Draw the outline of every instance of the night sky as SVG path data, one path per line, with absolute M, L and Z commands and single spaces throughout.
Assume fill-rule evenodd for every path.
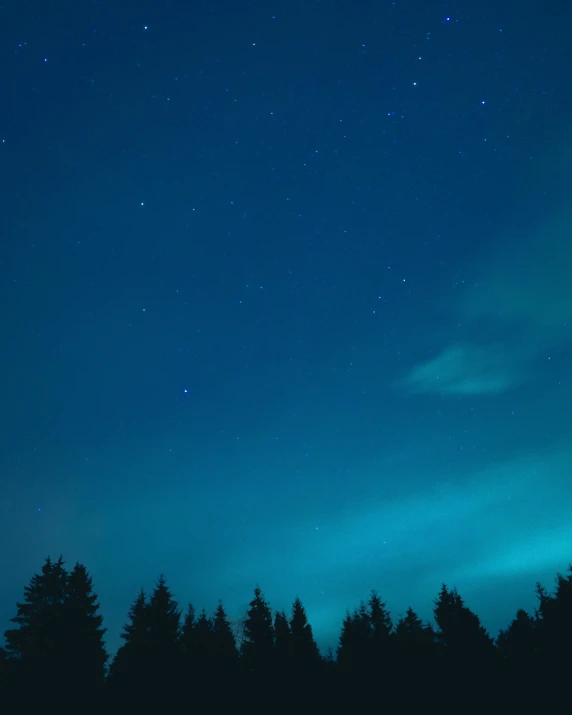
M 179 602 L 212 611 L 221 597 L 232 620 L 242 616 L 258 582 L 274 610 L 301 597 L 321 648 L 335 647 L 343 616 L 375 587 L 396 620 L 410 605 L 426 620 L 442 582 L 455 587 L 494 637 L 520 607 L 533 611 L 537 579 L 549 586 L 572 559 L 572 57 L 568 46 L 572 9 L 570 1 L 483 0 L 378 2 L 202 0 L 7 0 L 0 9 L 0 384 L 0 630 L 6 629 L 27 584 L 47 555 L 85 564 L 92 575 L 114 652 L 130 604 L 142 586 L 149 592 L 162 571 Z

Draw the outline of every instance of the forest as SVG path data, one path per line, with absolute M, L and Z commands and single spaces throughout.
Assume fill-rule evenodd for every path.
M 433 603 L 434 624 L 424 623 L 410 607 L 395 623 L 382 598 L 374 591 L 343 619 L 336 652 L 320 653 L 302 602 L 297 597 L 290 612 L 273 612 L 258 585 L 243 620 L 231 623 L 221 600 L 210 616 L 204 609 L 198 614 L 190 603 L 183 612 L 161 575 L 151 594 L 138 593 L 130 606 L 121 636 L 122 644 L 112 660 L 105 649 L 105 630 L 93 582 L 85 566 L 78 563 L 69 571 L 61 557 L 56 561 L 49 558 L 25 588 L 0 651 L 0 712 L 52 712 L 224 712 L 230 708 L 269 712 L 414 712 L 432 707 L 451 712 L 523 712 L 557 707 L 562 713 L 572 710 L 570 691 L 572 656 L 572 565 L 567 576 L 557 574 L 553 593 L 537 583 L 537 607 L 532 615 L 519 608 L 512 622 L 493 639 L 454 587 L 442 586 Z

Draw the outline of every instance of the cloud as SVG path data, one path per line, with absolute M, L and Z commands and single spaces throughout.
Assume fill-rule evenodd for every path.
M 514 378 L 508 374 L 502 355 L 468 344 L 454 344 L 444 348 L 436 357 L 414 368 L 404 382 L 412 392 L 432 392 L 461 395 L 492 394 L 504 391 L 509 388 Z
M 467 268 L 467 274 L 484 277 L 477 283 L 469 281 L 456 310 L 455 323 L 455 338 L 443 346 L 437 355 L 413 367 L 401 383 L 409 392 L 460 395 L 489 395 L 501 393 L 525 381 L 531 374 L 537 362 L 551 351 L 572 341 L 572 208 L 561 211 L 544 225 L 530 231 L 529 235 L 500 239 L 494 253 Z

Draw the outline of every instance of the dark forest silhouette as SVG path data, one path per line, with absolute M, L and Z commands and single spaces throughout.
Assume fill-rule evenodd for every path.
M 231 625 L 221 601 L 212 616 L 189 605 L 183 614 L 162 575 L 149 597 L 141 590 L 131 605 L 121 637 L 124 642 L 110 663 L 104 644 L 105 630 L 91 579 L 85 567 L 78 563 L 68 572 L 61 557 L 56 562 L 48 558 L 39 573 L 33 576 L 11 622 L 15 626 L 5 632 L 6 648 L 0 648 L 0 709 L 4 712 L 129 712 L 223 712 L 230 708 L 279 712 L 417 712 L 431 707 L 460 712 L 509 712 L 543 710 L 552 702 L 563 712 L 571 711 L 572 653 L 572 565 L 568 577 L 558 574 L 553 594 L 537 583 L 538 606 L 533 616 L 519 609 L 512 623 L 493 640 L 456 590 L 443 585 L 433 604 L 434 625 L 424 624 L 411 608 L 394 624 L 385 603 L 375 591 L 343 620 L 337 653 L 320 654 L 302 603 L 297 597 L 289 613 L 272 611 L 260 588 L 256 586 L 248 611 L 240 624 Z

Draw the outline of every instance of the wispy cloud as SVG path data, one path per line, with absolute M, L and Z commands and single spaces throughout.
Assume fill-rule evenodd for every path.
M 439 393 L 459 395 L 489 395 L 503 392 L 525 381 L 540 358 L 548 357 L 547 353 L 572 339 L 572 209 L 565 209 L 539 229 L 531 230 L 529 236 L 516 236 L 499 241 L 498 248 L 477 265 L 467 267 L 467 272 L 485 276 L 477 285 L 470 283 L 458 303 L 455 338 L 443 346 L 437 355 L 412 368 L 402 383 L 409 391 L 416 393 Z

